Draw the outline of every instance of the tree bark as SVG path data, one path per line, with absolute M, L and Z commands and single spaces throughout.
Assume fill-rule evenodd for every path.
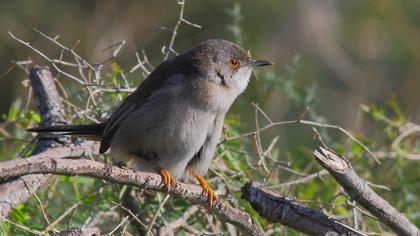
M 34 66 L 30 71 L 29 78 L 34 96 L 38 103 L 38 107 L 41 117 L 41 126 L 49 126 L 59 124 L 65 121 L 63 113 L 64 109 L 62 100 L 56 88 L 50 69 L 47 67 Z M 0 181 L 0 217 L 5 217 L 19 204 L 26 201 L 36 192 L 40 189 L 47 186 L 50 181 L 52 180 L 53 176 L 48 174 L 46 175 L 39 174 L 35 175 L 30 175 L 17 178 Z M 52 139 L 43 134 L 39 136 L 40 141 L 36 145 L 33 154 L 40 153 L 52 147 L 59 146 L 70 143 L 68 138 L 63 137 Z
M 161 176 L 155 173 L 137 172 L 133 170 L 123 169 L 116 166 L 91 160 L 57 159 L 56 155 L 63 157 L 67 154 L 73 156 L 77 156 L 74 154 L 82 154 L 85 150 L 79 150 L 75 147 L 73 148 L 62 148 L 52 149 L 44 153 L 39 154 L 27 159 L 18 159 L 2 162 L 0 164 L 0 181 L 9 178 L 31 174 L 42 174 L 75 175 L 89 176 L 103 179 L 120 184 L 125 184 L 147 189 L 158 191 L 167 191 L 163 185 Z M 249 215 L 245 212 L 230 206 L 219 200 L 214 205 L 209 208 L 207 198 L 203 193 L 203 189 L 198 185 L 176 182 L 169 192 L 173 195 L 189 201 L 194 204 L 207 208 L 222 221 L 232 224 L 245 235 L 262 235 L 261 231 L 252 221 Z
M 242 189 L 243 196 L 261 216 L 270 222 L 277 222 L 301 232 L 310 235 L 326 235 L 333 236 L 344 235 L 359 236 L 364 234 L 353 229 L 340 222 L 335 220 L 320 212 L 295 202 L 289 198 L 283 197 L 263 187 L 262 184 L 255 182 L 248 182 Z
M 415 225 L 410 222 L 404 215 L 399 212 L 370 188 L 366 181 L 359 176 L 357 174 L 353 169 L 350 163 L 342 156 L 329 149 L 319 147 L 314 153 L 316 159 L 336 180 L 344 189 L 352 199 L 353 199 L 376 217 L 382 222 L 390 227 L 395 232 L 399 235 L 419 236 L 420 232 Z

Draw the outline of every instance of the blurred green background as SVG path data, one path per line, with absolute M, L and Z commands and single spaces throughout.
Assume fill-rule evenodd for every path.
M 239 19 L 231 15 L 235 4 L 241 5 L 240 24 L 242 47 L 249 48 L 255 57 L 271 60 L 276 64 L 271 68 L 278 73 L 284 73 L 284 66 L 292 61 L 295 54 L 300 56 L 299 80 L 306 84 L 314 84 L 318 87 L 315 96 L 319 103 L 316 111 L 331 121 L 352 129 L 366 130 L 357 115 L 361 103 L 382 103 L 393 94 L 413 121 L 420 122 L 420 3 L 416 1 L 363 1 L 275 1 L 211 1 L 196 0 L 187 2 L 185 13 L 186 19 L 201 25 L 203 29 L 182 25 L 174 47 L 181 52 L 208 38 L 221 38 L 238 41 L 229 26 Z M 13 60 L 24 60 L 29 57 L 39 64 L 46 63 L 31 51 L 10 38 L 7 32 L 10 31 L 41 49 L 48 55 L 57 55 L 60 51 L 32 30 L 36 28 L 49 35 L 60 35 L 60 40 L 67 45 L 73 45 L 80 40 L 76 50 L 91 62 L 97 62 L 106 57 L 101 51 L 108 46 L 124 39 L 127 43 L 117 60 L 122 67 L 131 68 L 136 62 L 134 52 L 145 49 L 149 57 L 155 64 L 161 61 L 161 47 L 168 42 L 171 32 L 163 30 L 159 27 L 172 28 L 176 21 L 179 10 L 175 1 L 85 1 L 41 1 L 1 1 L 0 2 L 0 73 L 5 73 Z M 248 100 L 260 103 L 275 121 L 291 114 L 291 102 L 282 90 L 254 81 L 251 88 L 244 95 Z M 26 77 L 19 70 L 15 69 L 0 78 L 0 113 L 7 112 L 12 101 L 23 96 L 21 82 Z M 251 105 L 247 103 L 244 108 Z
M 378 166 L 367 157 L 366 153 L 338 132 L 328 131 L 324 138 L 334 147 L 357 158 L 357 168 L 362 176 L 376 183 L 388 186 L 393 190 L 380 192 L 384 197 L 405 213 L 416 223 L 420 223 L 420 185 L 419 162 L 393 156 L 390 145 L 398 134 L 399 128 L 407 122 L 420 123 L 420 2 L 413 0 L 395 1 L 389 0 L 377 1 L 355 0 L 351 1 L 277 0 L 252 1 L 190 0 L 186 3 L 184 18 L 202 26 L 201 30 L 182 23 L 174 45 L 175 50 L 182 52 L 209 38 L 222 38 L 237 42 L 250 51 L 254 58 L 274 61 L 274 66 L 257 71 L 248 88 L 234 105 L 229 114 L 227 124 L 241 123 L 238 132 L 243 133 L 255 129 L 253 102 L 258 103 L 273 121 L 298 119 L 306 107 L 310 108 L 305 119 L 340 125 L 353 133 L 384 159 L 382 165 Z M 29 90 L 21 83 L 27 78 L 21 69 L 13 66 L 13 61 L 32 59 L 35 64 L 48 64 L 41 57 L 9 37 L 8 31 L 29 42 L 47 55 L 58 57 L 61 51 L 35 32 L 33 27 L 51 36 L 60 35 L 59 41 L 68 46 L 77 45 L 76 51 L 91 63 L 99 62 L 110 55 L 102 50 L 124 39 L 127 43 L 115 60 L 124 71 L 130 70 L 137 62 L 135 53 L 144 49 L 154 66 L 163 60 L 162 47 L 168 43 L 172 32 L 161 28 L 173 28 L 178 18 L 179 8 L 176 1 L 102 0 L 98 1 L 84 0 L 73 1 L 55 0 L 10 1 L 0 0 L 0 114 L 10 114 L 11 104 L 19 99 L 24 104 Z M 312 149 L 320 143 L 313 140 L 313 131 L 307 126 L 279 126 L 266 131 L 262 137 L 265 147 L 274 136 L 280 135 L 276 148 L 279 159 L 291 161 L 294 169 L 310 174 L 319 169 L 312 159 Z M 305 199 L 324 194 L 331 195 L 338 189 L 325 189 L 333 183 L 330 178 L 321 188 L 319 181 L 294 189 L 296 197 Z M 409 145 L 411 150 L 420 151 L 419 139 L 414 139 Z M 60 80 L 71 88 L 78 84 L 61 75 Z M 139 73 L 129 78 L 135 86 L 143 80 Z M 278 173 L 280 182 L 290 178 L 290 174 Z M 11 143 L 4 140 L 3 148 Z

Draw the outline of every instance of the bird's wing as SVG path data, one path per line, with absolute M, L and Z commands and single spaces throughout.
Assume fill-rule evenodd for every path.
M 118 128 L 123 120 L 124 120 L 134 111 L 144 104 L 151 95 L 155 92 L 162 88 L 166 80 L 174 74 L 177 73 L 189 72 L 185 70 L 186 62 L 179 56 L 171 60 L 166 61 L 159 65 L 132 94 L 128 95 L 107 120 L 105 129 L 102 135 L 101 143 L 100 148 L 100 153 L 106 152 L 109 148 L 113 137 Z

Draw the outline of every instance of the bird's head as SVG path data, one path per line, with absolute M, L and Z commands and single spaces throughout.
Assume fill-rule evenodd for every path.
M 255 60 L 242 48 L 236 44 L 229 41 L 218 39 L 211 39 L 201 43 L 194 51 L 194 60 L 197 67 L 202 75 L 202 79 L 208 80 L 213 83 L 224 88 L 231 93 L 238 95 L 244 91 L 248 83 L 251 73 L 255 68 L 272 64 L 271 62 L 263 60 Z

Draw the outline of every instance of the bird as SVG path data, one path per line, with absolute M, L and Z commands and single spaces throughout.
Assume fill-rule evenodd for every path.
M 113 160 L 120 163 L 125 163 L 135 170 L 158 173 L 162 178 L 162 183 L 168 191 L 175 181 L 191 181 L 195 178 L 202 187 L 210 207 L 217 201 L 217 196 L 204 178 L 209 168 L 220 137 L 225 116 L 235 99 L 246 89 L 252 73 L 255 68 L 273 64 L 268 60 L 253 60 L 248 52 L 235 43 L 221 39 L 210 39 L 200 43 L 195 47 L 183 53 L 164 61 L 151 72 L 135 91 L 125 97 L 108 118 L 99 123 L 75 125 L 60 125 L 45 127 L 38 127 L 27 129 L 32 132 L 55 132 L 59 134 L 77 136 L 89 139 L 100 140 L 99 154 L 103 154 L 110 149 L 110 154 Z

